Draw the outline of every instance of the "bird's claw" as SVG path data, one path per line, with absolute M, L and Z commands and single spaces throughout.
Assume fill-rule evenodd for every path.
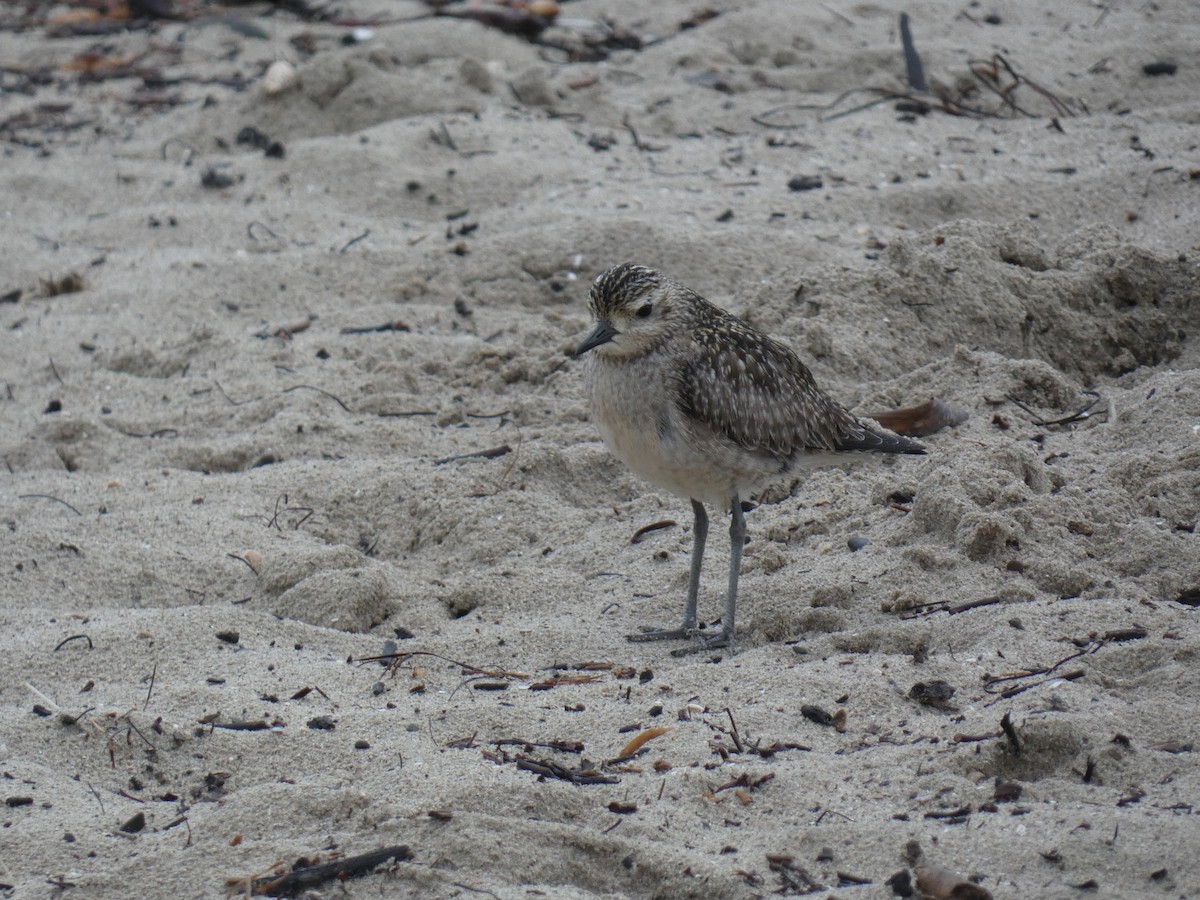
M 672 656 L 680 657 L 720 649 L 728 649 L 732 652 L 734 645 L 733 635 L 724 630 L 714 633 L 705 633 L 697 626 L 682 626 L 677 628 L 661 629 L 644 626 L 640 632 L 625 636 L 629 642 L 646 642 L 668 640 L 689 640 L 689 644 L 670 651 Z
M 629 642 L 647 642 L 665 640 L 681 640 L 690 638 L 698 633 L 695 625 L 668 629 L 658 629 L 644 625 L 640 632 L 625 636 Z
M 693 641 L 686 646 L 677 648 L 670 651 L 672 656 L 679 657 L 721 649 L 728 649 L 732 654 L 734 650 L 734 641 L 733 636 L 722 631 L 716 634 L 701 636 L 693 634 Z

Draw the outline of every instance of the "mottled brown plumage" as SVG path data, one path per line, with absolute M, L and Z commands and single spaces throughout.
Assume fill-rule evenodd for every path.
M 613 452 L 647 480 L 691 500 L 696 519 L 691 578 L 682 628 L 636 636 L 641 639 L 687 636 L 696 632 L 696 599 L 707 525 L 706 502 L 731 510 L 731 568 L 722 633 L 702 646 L 732 645 L 738 570 L 745 527 L 739 499 L 792 471 L 838 461 L 852 451 L 924 453 L 923 445 L 858 419 L 819 388 L 801 359 L 789 348 L 651 269 L 626 263 L 602 273 L 591 288 L 590 307 L 597 323 L 575 352 L 588 355 L 588 384 L 595 422 Z

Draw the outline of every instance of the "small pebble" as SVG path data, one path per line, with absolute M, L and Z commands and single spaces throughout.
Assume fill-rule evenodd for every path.
M 800 192 L 818 189 L 823 187 L 823 181 L 820 176 L 808 175 L 798 175 L 793 177 L 789 180 L 787 185 L 789 189 L 794 192 Z
M 917 682 L 911 687 L 908 697 L 924 705 L 942 708 L 946 706 L 955 693 L 955 688 L 944 680 L 937 679 L 927 682 Z
M 269 96 L 278 96 L 291 89 L 299 83 L 299 76 L 295 67 L 286 61 L 277 60 L 268 67 L 263 77 L 262 84 L 264 93 Z
M 833 716 L 821 708 L 814 705 L 802 705 L 801 712 L 804 717 L 819 725 L 826 726 L 831 726 L 833 723 Z
M 1178 68 L 1175 63 L 1163 62 L 1154 62 L 1143 65 L 1143 71 L 1146 75 L 1151 76 L 1174 75 Z
M 847 544 L 851 552 L 856 552 L 870 544 L 870 540 L 867 537 L 859 535 L 854 535 L 847 540 Z
M 366 750 L 370 748 L 370 745 L 368 741 L 364 739 L 355 740 L 354 747 L 357 750 Z

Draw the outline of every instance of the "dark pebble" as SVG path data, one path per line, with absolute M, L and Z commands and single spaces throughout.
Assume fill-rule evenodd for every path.
M 1177 64 L 1168 62 L 1155 62 L 1143 65 L 1143 71 L 1146 75 L 1151 76 L 1174 75 L 1177 71 Z
M 202 175 L 200 183 L 202 187 L 210 189 L 224 189 L 232 186 L 237 181 L 234 177 L 210 167 Z
M 798 175 L 791 178 L 788 182 L 788 186 L 789 190 L 796 192 L 806 191 L 818 189 L 823 187 L 823 181 L 820 176 L 806 175 Z
M 364 739 L 355 740 L 354 747 L 357 750 L 366 750 L 370 748 L 370 745 L 368 741 Z
M 311 719 L 306 723 L 309 728 L 315 730 L 334 730 L 336 726 L 335 720 L 330 716 L 319 716 Z
M 1176 599 L 1178 603 L 1188 606 L 1196 607 L 1200 606 L 1200 587 L 1193 587 L 1182 590 L 1179 594 Z
M 222 641 L 231 644 L 237 644 L 240 639 L 240 635 L 238 631 L 234 630 L 225 630 L 216 633 L 216 637 Z
M 119 830 L 126 833 L 137 833 L 145 828 L 146 822 L 144 813 L 138 812 L 132 817 L 119 827 Z
M 1023 791 L 1022 785 L 1015 781 L 998 781 L 992 798 L 997 802 L 1014 802 L 1020 799 Z
M 887 879 L 886 884 L 892 891 L 894 895 L 905 898 L 914 896 L 914 889 L 912 883 L 911 876 L 908 870 L 901 870 Z
M 857 552 L 870 544 L 870 541 L 867 537 L 859 535 L 853 535 L 847 541 L 847 545 L 852 552 Z
M 909 691 L 909 698 L 925 705 L 940 707 L 945 705 L 955 693 L 955 689 L 943 680 L 932 680 L 928 682 L 916 682 Z
M 814 705 L 802 705 L 801 712 L 804 717 L 819 725 L 826 726 L 831 726 L 833 723 L 833 718 L 829 713 Z

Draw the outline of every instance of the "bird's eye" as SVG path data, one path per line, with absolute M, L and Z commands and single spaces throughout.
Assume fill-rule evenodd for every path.
M 650 316 L 652 312 L 652 304 L 646 303 L 639 308 L 635 313 L 638 318 L 646 318 Z

